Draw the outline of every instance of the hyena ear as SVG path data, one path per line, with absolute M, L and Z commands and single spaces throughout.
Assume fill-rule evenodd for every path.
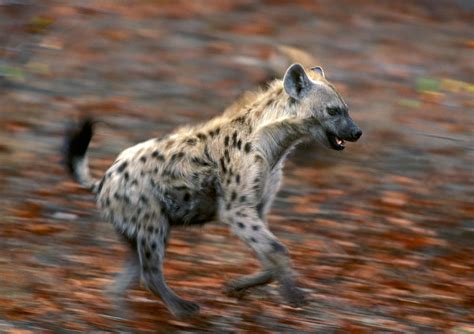
M 283 82 L 284 88 L 287 94 L 293 98 L 299 100 L 303 98 L 309 91 L 312 85 L 311 81 L 308 77 L 302 65 L 298 64 L 292 64 L 287 70 L 284 77 Z
M 318 73 L 321 77 L 325 78 L 325 74 L 323 69 L 321 68 L 323 67 L 317 66 L 315 67 L 313 67 L 310 69 L 316 73 Z

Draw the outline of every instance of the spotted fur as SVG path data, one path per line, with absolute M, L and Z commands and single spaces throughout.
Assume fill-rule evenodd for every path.
M 276 80 L 265 90 L 246 97 L 241 104 L 232 106 L 220 116 L 200 125 L 182 128 L 163 138 L 154 138 L 124 150 L 100 180 L 93 180 L 88 173 L 86 152 L 92 133 L 91 121 L 87 120 L 80 129 L 69 137 L 67 156 L 68 167 L 78 181 L 96 193 L 98 205 L 106 220 L 110 221 L 121 234 L 132 243 L 133 259 L 140 264 L 128 263 L 127 268 L 131 272 L 118 282 L 119 290 L 124 290 L 134 278 L 140 276 L 145 286 L 161 298 L 171 312 L 177 316 L 187 316 L 199 310 L 198 304 L 180 298 L 167 286 L 163 274 L 163 261 L 170 228 L 179 225 L 198 225 L 213 221 L 228 225 L 235 234 L 254 251 L 262 264 L 262 272 L 230 282 L 227 287 L 229 293 L 240 293 L 250 287 L 278 280 L 282 295 L 293 305 L 300 305 L 304 300 L 303 291 L 297 288 L 286 247 L 269 230 L 266 217 L 282 179 L 282 165 L 289 151 L 297 144 L 305 140 L 318 139 L 330 148 L 332 136 L 356 141 L 346 133 L 354 134 L 358 129 L 347 114 L 347 107 L 337 91 L 324 77 L 322 71 L 307 72 L 296 63 L 289 68 L 283 80 Z M 328 108 L 341 110 L 338 120 L 328 115 Z

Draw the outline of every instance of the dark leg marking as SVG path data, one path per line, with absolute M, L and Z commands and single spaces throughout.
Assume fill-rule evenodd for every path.
M 280 243 L 274 240 L 271 243 L 271 245 L 274 251 L 278 253 L 288 254 L 288 252 L 287 248 Z

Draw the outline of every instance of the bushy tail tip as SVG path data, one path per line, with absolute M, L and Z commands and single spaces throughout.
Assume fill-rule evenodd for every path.
M 67 170 L 81 185 L 92 190 L 97 181 L 90 177 L 87 158 L 87 150 L 93 135 L 93 129 L 95 121 L 89 117 L 82 119 L 79 126 L 73 125 L 68 128 L 66 135 L 64 149 L 64 162 Z

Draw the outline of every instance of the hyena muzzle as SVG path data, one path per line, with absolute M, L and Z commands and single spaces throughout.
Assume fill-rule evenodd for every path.
M 299 306 L 305 301 L 304 292 L 297 287 L 287 249 L 269 229 L 266 217 L 281 182 L 283 162 L 291 149 L 302 141 L 317 140 L 327 147 L 336 150 L 344 149 L 345 141 L 357 141 L 362 132 L 349 115 L 347 106 L 333 85 L 326 80 L 322 69 L 318 66 L 307 71 L 298 63 L 289 67 L 283 79 L 272 82 L 267 89 L 241 101 L 241 105 L 230 108 L 220 116 L 199 126 L 182 128 L 167 136 L 148 140 L 123 151 L 101 179 L 96 181 L 89 174 L 86 152 L 93 133 L 93 121 L 86 118 L 79 127 L 68 134 L 65 157 L 68 169 L 79 182 L 96 194 L 98 206 L 103 215 L 131 245 L 131 254 L 123 272 L 117 280 L 115 291 L 122 294 L 130 284 L 141 279 L 146 288 L 160 297 L 171 313 L 179 317 L 188 316 L 199 311 L 199 306 L 193 302 L 182 299 L 167 286 L 163 273 L 163 262 L 170 229 L 176 226 L 199 225 L 212 221 L 226 224 L 256 254 L 263 268 L 255 274 L 239 278 L 227 284 L 229 294 L 239 294 L 251 287 L 277 281 L 282 296 L 290 305 Z

